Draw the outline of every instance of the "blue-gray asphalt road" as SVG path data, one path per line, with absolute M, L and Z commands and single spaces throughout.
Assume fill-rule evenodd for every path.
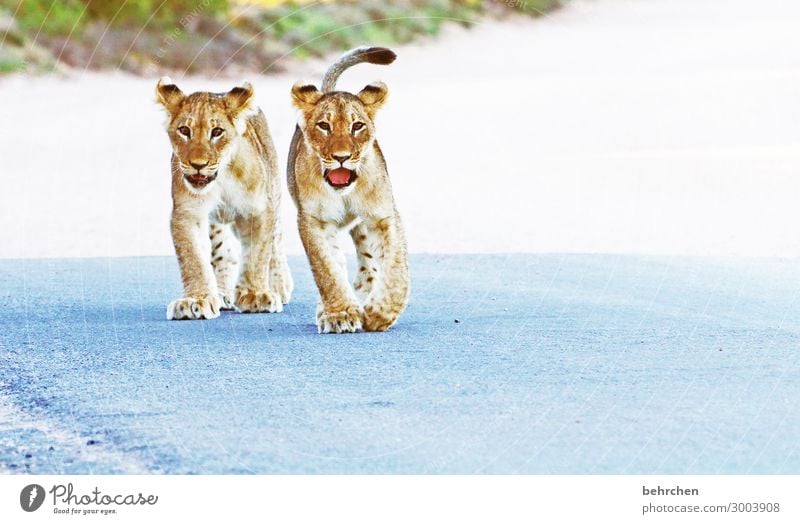
M 304 258 L 290 260 L 298 284 L 293 301 L 281 315 L 225 314 L 214 321 L 172 322 L 165 320 L 165 305 L 179 294 L 177 268 L 173 258 L 0 260 L 0 469 L 36 473 L 170 472 L 174 473 L 800 473 L 800 261 L 564 255 L 426 256 L 412 256 L 413 301 L 397 326 L 387 333 L 318 336 L 313 321 L 316 293 Z

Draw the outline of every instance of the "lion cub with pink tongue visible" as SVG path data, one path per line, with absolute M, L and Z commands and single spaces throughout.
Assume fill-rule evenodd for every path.
M 171 231 L 183 284 L 183 297 L 172 301 L 167 308 L 167 318 L 171 320 L 213 319 L 219 316 L 221 309 L 235 309 L 241 312 L 280 312 L 290 299 L 293 283 L 284 251 L 279 221 L 281 190 L 275 151 L 264 115 L 255 104 L 252 86 L 247 83 L 221 94 L 198 92 L 186 96 L 170 79 L 164 78 L 157 85 L 157 101 L 168 111 L 167 130 L 173 149 L 171 164 L 173 208 L 171 218 Z
M 288 159 L 288 188 L 297 207 L 299 232 L 320 294 L 316 317 L 318 330 L 322 333 L 345 333 L 359 330 L 382 331 L 394 325 L 407 304 L 410 290 L 406 244 L 403 226 L 394 201 L 385 161 L 375 137 L 374 115 L 385 101 L 388 91 L 383 83 L 372 83 L 356 94 L 334 90 L 335 82 L 344 70 L 358 63 L 389 64 L 395 60 L 395 54 L 386 48 L 360 48 L 349 52 L 329 68 L 324 77 L 321 92 L 315 86 L 296 83 L 292 90 L 293 101 L 300 113 Z M 349 285 L 344 255 L 336 241 L 341 230 L 348 230 L 356 248 L 359 268 L 353 289 Z

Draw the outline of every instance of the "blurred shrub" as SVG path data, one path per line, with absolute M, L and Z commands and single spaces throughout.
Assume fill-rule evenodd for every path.
M 208 72 L 254 70 L 262 72 L 279 68 L 283 58 L 317 56 L 366 44 L 394 45 L 437 34 L 445 23 L 455 23 L 468 26 L 481 20 L 511 16 L 536 16 L 559 5 L 561 0 L 0 0 L 0 21 L 5 19 L 20 30 L 13 33 L 5 32 L 5 45 L 0 47 L 0 73 L 19 70 L 37 64 L 48 70 L 52 64 L 95 69 L 115 68 L 146 75 L 174 71 L 192 74 Z
M 305 0 L 298 2 L 285 2 L 261 13 L 259 23 L 269 36 L 293 48 L 292 55 L 302 57 L 311 55 L 320 56 L 336 49 L 344 49 L 368 43 L 379 44 L 407 43 L 419 35 L 435 35 L 442 24 L 449 21 L 469 26 L 483 12 L 482 3 L 472 0 L 467 1 L 437 0 L 426 1 L 412 0 L 361 0 L 346 2 L 326 2 L 310 6 Z M 248 0 L 260 3 L 274 0 Z
M 84 19 L 84 3 L 80 0 L 62 0 L 58 1 L 48 0 L 0 0 L 0 4 L 9 12 L 16 12 L 16 19 L 21 29 L 36 32 L 42 31 L 46 34 L 67 34 L 81 26 Z
M 152 20 L 158 24 L 168 23 L 173 25 L 185 16 L 198 15 L 210 15 L 227 12 L 228 6 L 228 0 L 168 0 L 164 2 L 160 0 L 83 0 L 86 4 L 90 18 L 109 20 L 113 19 L 115 24 L 128 25 L 142 25 L 152 16 Z
M 46 0 L 0 0 L 0 5 L 10 12 L 16 12 L 16 19 L 22 29 L 52 35 L 65 35 L 80 30 L 88 23 L 95 20 L 110 23 L 115 27 L 130 26 L 138 28 L 146 24 L 154 26 L 176 25 L 183 17 L 195 15 L 213 15 L 227 12 L 229 0 Z

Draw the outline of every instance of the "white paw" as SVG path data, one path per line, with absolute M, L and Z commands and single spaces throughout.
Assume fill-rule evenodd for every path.
M 362 320 L 363 312 L 360 306 L 351 305 L 342 310 L 327 311 L 320 308 L 317 312 L 317 325 L 319 333 L 353 333 L 362 328 Z
M 227 292 L 220 292 L 219 296 L 220 300 L 220 310 L 230 311 L 235 309 L 234 301 L 234 297 L 233 293 Z
M 270 290 L 257 291 L 244 288 L 238 288 L 236 292 L 235 305 L 237 311 L 244 313 L 274 313 L 281 312 L 283 309 L 281 298 L 278 293 Z
M 270 279 L 270 287 L 277 292 L 282 303 L 285 304 L 290 302 L 293 289 L 293 280 L 289 271 L 288 266 L 284 266 L 281 270 L 277 270 L 272 273 Z
M 189 320 L 210 319 L 217 318 L 220 314 L 219 299 L 213 300 L 209 297 L 203 298 L 184 297 L 173 301 L 168 305 L 166 315 L 168 320 Z

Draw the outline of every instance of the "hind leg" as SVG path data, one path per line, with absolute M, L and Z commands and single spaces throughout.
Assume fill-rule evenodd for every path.
M 285 252 L 284 253 L 282 234 L 278 231 L 270 247 L 272 253 L 270 258 L 269 271 L 269 276 L 270 288 L 279 294 L 281 300 L 284 304 L 289 303 L 293 289 L 293 281 Z
M 234 290 L 239 271 L 240 246 L 233 233 L 230 225 L 211 222 L 209 229 L 209 235 L 211 242 L 211 262 L 217 283 L 222 310 L 234 310 Z
M 242 249 L 241 269 L 235 289 L 234 303 L 237 311 L 245 313 L 270 313 L 281 312 L 283 308 L 282 296 L 270 287 L 270 269 L 272 265 L 272 245 L 275 237 L 277 218 L 273 210 L 269 210 L 261 215 L 241 216 L 234 221 L 234 230 L 241 243 Z
M 375 280 L 378 276 L 379 268 L 378 259 L 374 258 L 379 254 L 379 250 L 375 248 L 369 240 L 370 236 L 368 229 L 362 222 L 350 230 L 350 235 L 356 248 L 358 267 L 353 285 L 356 294 L 361 304 L 365 303 L 372 290 Z
M 400 217 L 396 215 L 388 218 L 371 221 L 365 221 L 353 235 L 354 240 L 361 265 L 356 285 L 362 284 L 361 292 L 366 294 L 363 304 L 364 310 L 364 319 L 363 326 L 366 331 L 384 331 L 394 325 L 408 303 L 410 288 L 405 237 Z

